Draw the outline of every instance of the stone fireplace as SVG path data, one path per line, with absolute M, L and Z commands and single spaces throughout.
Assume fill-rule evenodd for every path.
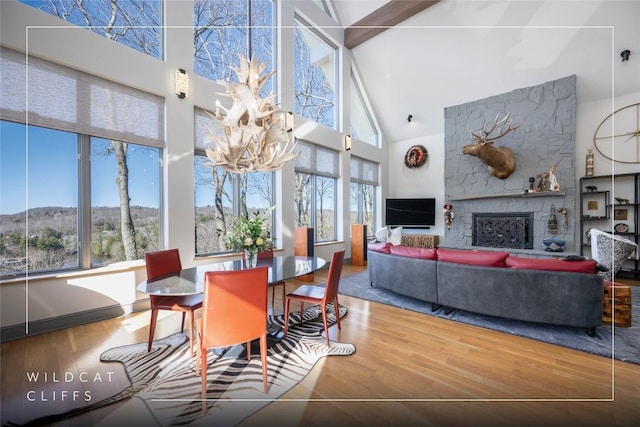
M 576 193 L 575 152 L 576 99 L 575 87 L 577 77 L 573 75 L 556 80 L 463 104 L 445 108 L 444 116 L 445 122 L 445 203 L 452 203 L 455 214 L 454 222 L 441 239 L 440 247 L 468 248 L 522 245 L 523 249 L 513 248 L 514 252 L 543 251 L 543 239 L 553 236 L 547 234 L 547 224 L 551 211 L 566 208 L 569 220 L 568 227 L 558 236 L 566 241 L 565 252 L 579 252 L 575 245 Z M 508 147 L 513 151 L 516 162 L 515 171 L 505 179 L 496 178 L 490 174 L 486 165 L 479 158 L 461 153 L 463 146 L 472 143 L 470 132 L 482 129 L 485 123 L 492 124 L 497 114 L 502 117 L 508 112 L 515 123 L 524 123 L 517 130 L 496 141 L 494 145 Z M 534 178 L 536 190 L 542 173 L 548 174 L 552 165 L 555 165 L 555 172 L 561 191 L 530 192 L 530 178 Z M 510 218 L 505 221 L 479 216 L 497 213 L 501 215 L 527 213 L 527 219 Z M 474 232 L 476 221 L 481 221 L 485 228 Z M 527 237 L 516 236 L 514 228 Z M 493 233 L 487 232 L 489 225 Z
M 533 212 L 526 212 L 524 213 L 472 213 L 472 220 L 473 225 L 472 236 L 472 245 L 476 246 L 502 248 L 527 249 L 533 249 Z

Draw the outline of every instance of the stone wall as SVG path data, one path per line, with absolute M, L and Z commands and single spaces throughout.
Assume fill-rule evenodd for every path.
M 455 217 L 451 230 L 445 230 L 442 246 L 463 247 L 472 246 L 472 213 L 495 212 L 534 212 L 534 250 L 542 250 L 542 239 L 552 236 L 546 233 L 547 222 L 553 204 L 557 210 L 564 207 L 568 209 L 568 229 L 564 233 L 562 215 L 557 214 L 559 235 L 566 240 L 565 252 L 575 252 L 574 236 L 575 200 L 575 184 L 576 76 L 572 75 L 561 79 L 464 104 L 445 108 L 445 200 L 454 206 Z M 513 151 L 516 161 L 516 170 L 507 179 L 499 179 L 490 174 L 485 164 L 478 157 L 462 154 L 462 146 L 473 143 L 469 132 L 481 130 L 484 123 L 492 124 L 497 114 L 502 115 L 510 113 L 514 125 L 523 120 L 519 128 L 496 141 L 495 146 L 507 146 Z M 534 195 L 524 194 L 524 189 L 529 187 L 529 178 L 550 170 L 552 164 L 556 164 L 556 175 L 561 189 L 560 193 L 548 191 Z M 535 187 L 540 181 L 536 178 Z

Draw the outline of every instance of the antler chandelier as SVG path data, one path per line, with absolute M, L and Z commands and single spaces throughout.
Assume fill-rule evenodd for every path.
M 215 147 L 206 149 L 206 154 L 211 162 L 210 166 L 219 166 L 228 171 L 235 173 L 274 171 L 280 169 L 299 153 L 294 152 L 296 142 L 292 135 L 293 125 L 289 123 L 290 113 L 277 108 L 272 104 L 273 94 L 263 99 L 259 94 L 263 85 L 274 72 L 262 75 L 267 63 L 257 63 L 254 59 L 248 60 L 239 54 L 240 67 L 232 67 L 238 78 L 237 84 L 218 80 L 218 83 L 226 87 L 226 93 L 221 95 L 230 97 L 233 102 L 231 108 L 226 109 L 217 102 L 215 114 L 211 114 L 219 131 L 209 134 Z

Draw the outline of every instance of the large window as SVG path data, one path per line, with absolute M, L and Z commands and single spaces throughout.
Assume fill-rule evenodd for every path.
M 337 129 L 337 118 L 336 97 L 338 93 L 337 82 L 337 48 L 329 42 L 302 20 L 296 19 L 295 33 L 295 112 L 308 119 L 333 129 Z
M 2 239 L 0 243 L 2 274 L 20 274 L 63 269 L 86 268 L 111 262 L 140 259 L 146 251 L 159 249 L 160 155 L 164 140 L 162 98 L 30 56 L 28 72 L 24 55 L 0 47 L 0 103 L 2 166 L 3 177 L 1 191 Z
M 20 0 L 21 2 L 60 18 L 74 25 L 85 27 L 98 34 L 156 58 L 162 58 L 161 42 L 162 38 L 162 0 L 132 0 L 122 1 L 100 0 L 81 1 L 73 0 Z
M 375 222 L 376 218 L 375 213 L 377 186 L 378 188 L 378 164 L 362 159 L 356 157 L 352 157 L 350 167 L 351 184 L 350 185 L 350 220 L 352 224 L 367 224 L 367 234 L 371 236 L 375 233 Z
M 194 158 L 195 178 L 195 252 L 198 256 L 230 251 L 225 245 L 224 239 L 235 216 L 241 215 L 246 216 L 256 212 L 266 213 L 274 206 L 275 198 L 273 188 L 274 172 L 254 172 L 242 174 L 235 174 L 224 170 L 220 167 L 212 167 L 209 160 L 205 154 L 205 148 L 209 145 L 208 133 L 213 127 L 212 123 L 213 119 L 203 110 L 196 110 L 195 119 L 195 154 Z M 275 236 L 271 221 L 273 214 L 265 225 L 271 228 L 271 235 Z
M 337 186 L 337 178 L 339 174 L 339 156 L 337 152 L 308 143 L 298 142 L 300 153 L 296 158 L 295 196 L 296 216 L 296 227 L 313 227 L 315 231 L 315 242 L 321 242 L 333 241 L 337 239 L 337 200 L 336 196 Z
M 350 133 L 353 138 L 375 146 L 379 146 L 379 134 L 371 113 L 365 101 L 365 97 L 358 81 L 352 71 L 350 89 L 351 93 L 350 100 L 350 117 L 351 115 Z
M 238 54 L 255 57 L 259 62 L 268 63 L 267 72 L 272 67 L 274 54 L 273 31 L 273 0 L 194 0 L 194 70 L 197 75 L 213 80 L 235 80 L 236 76 L 230 67 L 238 65 Z M 274 90 L 270 79 L 262 89 L 264 96 Z
M 159 249 L 159 149 L 80 135 L 66 132 L 4 121 L 0 121 L 0 155 L 1 160 L 0 213 L 2 217 L 0 229 L 0 271 L 2 275 L 32 273 L 69 269 L 86 268 L 119 261 L 141 259 L 145 252 Z

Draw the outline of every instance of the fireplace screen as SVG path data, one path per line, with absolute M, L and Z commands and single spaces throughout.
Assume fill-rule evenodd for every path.
M 472 213 L 473 227 L 472 245 L 476 246 L 505 248 L 528 249 L 533 249 L 533 212 L 526 213 Z

